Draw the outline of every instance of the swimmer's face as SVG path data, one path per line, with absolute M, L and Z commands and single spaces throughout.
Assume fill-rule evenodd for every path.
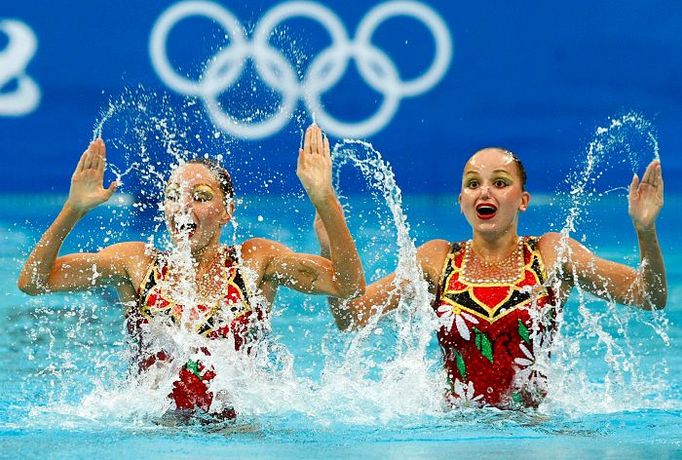
M 190 163 L 182 166 L 174 171 L 166 186 L 164 203 L 167 225 L 174 243 L 185 238 L 189 240 L 192 250 L 201 249 L 212 243 L 219 243 L 221 229 L 230 219 L 233 210 L 232 206 L 226 208 L 224 195 L 219 183 L 214 174 L 205 166 L 201 164 Z
M 486 148 L 475 153 L 469 160 L 465 166 L 463 175 L 461 192 L 459 196 L 460 207 L 467 220 L 475 231 L 484 232 L 505 232 L 512 229 L 516 231 L 519 211 L 526 211 L 531 195 L 523 190 L 522 177 L 518 166 L 511 155 L 502 149 L 494 148 Z

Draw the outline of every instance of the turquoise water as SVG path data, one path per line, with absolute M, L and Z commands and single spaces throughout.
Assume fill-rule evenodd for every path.
M 554 356 L 556 390 L 537 412 L 519 413 L 485 409 L 441 410 L 437 395 L 419 394 L 440 377 L 439 352 L 434 334 L 422 352 L 408 346 L 418 340 L 402 340 L 404 317 L 400 314 L 387 317 L 365 336 L 337 332 L 323 298 L 310 298 L 282 289 L 272 311 L 273 363 L 253 379 L 254 390 L 245 385 L 237 424 L 174 426 L 161 422 L 152 396 L 126 381 L 127 364 L 122 312 L 111 293 L 56 295 L 32 299 L 16 290 L 16 277 L 27 252 L 60 208 L 60 196 L 4 196 L 0 198 L 0 254 L 3 270 L 0 310 L 5 332 L 0 337 L 0 389 L 0 456 L 29 458 L 39 456 L 119 458 L 126 451 L 142 458 L 246 457 L 447 457 L 474 455 L 492 458 L 502 456 L 633 458 L 648 456 L 674 458 L 682 455 L 682 361 L 679 344 L 682 340 L 682 244 L 676 234 L 682 222 L 682 196 L 668 196 L 658 226 L 667 266 L 670 294 L 667 310 L 660 314 L 640 312 L 587 297 L 581 307 L 575 294 L 566 306 L 562 328 L 563 352 Z M 278 197 L 243 196 L 237 215 L 236 240 L 260 235 L 276 239 L 299 251 L 316 252 L 310 205 L 300 196 Z M 636 242 L 621 191 L 591 202 L 573 235 L 601 255 L 632 264 L 637 262 Z M 397 245 L 389 211 L 364 195 L 343 198 L 370 279 L 395 268 Z M 133 207 L 124 204 L 100 208 L 80 224 L 65 246 L 70 251 L 150 236 L 149 215 L 138 217 Z M 455 196 L 406 196 L 404 202 L 412 237 L 419 243 L 435 237 L 457 240 L 469 238 L 469 230 L 454 204 Z M 562 228 L 568 204 L 538 194 L 521 222 L 521 234 L 534 234 Z M 231 242 L 234 233 L 230 228 L 224 239 Z

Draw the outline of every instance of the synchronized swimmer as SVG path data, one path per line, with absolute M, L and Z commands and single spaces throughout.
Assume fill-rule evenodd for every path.
M 547 349 L 558 326 L 554 319 L 575 284 L 600 297 L 649 310 L 664 308 L 667 300 L 666 275 L 655 224 L 663 203 L 663 182 L 660 163 L 654 160 L 647 168 L 641 181 L 634 175 L 629 191 L 629 211 L 639 242 L 641 264 L 638 270 L 598 257 L 576 241 L 557 233 L 547 233 L 539 237 L 519 236 L 517 232 L 519 214 L 527 210 L 531 196 L 526 190 L 526 173 L 521 161 L 512 153 L 502 148 L 486 148 L 475 153 L 465 164 L 458 201 L 461 211 L 472 228 L 472 239 L 455 243 L 439 239 L 426 242 L 417 250 L 417 262 L 434 298 L 432 307 L 442 323 L 437 332 L 448 380 L 447 398 L 455 405 L 466 401 L 503 408 L 536 407 L 547 394 L 546 377 L 535 364 L 537 355 Z M 391 274 L 366 287 L 366 294 L 348 301 L 330 299 L 331 310 L 339 328 L 345 330 L 363 327 L 375 316 L 389 312 L 397 307 L 406 282 Z M 315 226 L 324 257 L 330 254 L 330 237 L 323 220 L 316 218 Z
M 131 305 L 126 314 L 128 328 L 139 345 L 138 364 L 141 373 L 153 366 L 165 365 L 178 367 L 178 374 L 169 397 L 175 410 L 185 413 L 201 412 L 222 420 L 236 417 L 234 408 L 214 397 L 209 385 L 216 375 L 216 370 L 198 360 L 175 364 L 169 350 L 153 348 L 148 325 L 155 320 L 188 329 L 208 339 L 231 339 L 238 351 L 256 339 L 254 334 L 267 319 L 270 307 L 279 286 L 286 286 L 302 292 L 346 298 L 364 291 L 364 277 L 360 260 L 332 185 L 329 140 L 314 123 L 306 130 L 303 148 L 299 150 L 297 174 L 309 198 L 331 235 L 329 257 L 298 253 L 277 242 L 262 238 L 252 238 L 233 248 L 220 244 L 221 232 L 234 213 L 233 186 L 228 172 L 216 163 L 203 159 L 188 161 L 174 170 L 166 186 L 164 205 L 167 226 L 175 247 L 185 243 L 191 252 L 190 283 L 194 294 L 189 300 L 180 292 L 187 277 L 186 269 L 169 254 L 140 242 L 127 242 L 111 245 L 95 253 L 58 254 L 62 243 L 80 219 L 92 209 L 110 199 L 116 188 L 115 182 L 105 189 L 103 183 L 106 158 L 105 143 L 100 139 L 95 140 L 82 155 L 73 175 L 69 195 L 61 211 L 32 251 L 19 277 L 18 285 L 21 290 L 32 295 L 63 291 L 82 291 L 98 286 L 113 286 L 123 304 Z
M 81 291 L 97 286 L 114 286 L 124 304 L 130 305 L 126 314 L 129 330 L 139 345 L 138 364 L 141 373 L 158 364 L 179 369 L 169 397 L 174 410 L 205 413 L 220 419 L 233 419 L 237 412 L 210 390 L 217 371 L 200 359 L 177 363 L 171 351 L 151 345 L 149 322 L 161 320 L 174 327 L 185 328 L 207 339 L 230 338 L 236 350 L 247 349 L 257 338 L 259 326 L 268 323 L 269 308 L 280 285 L 303 292 L 330 296 L 330 309 L 340 330 L 363 328 L 373 318 L 397 308 L 406 282 L 392 274 L 366 287 L 361 262 L 332 185 L 329 141 L 314 123 L 306 130 L 303 148 L 299 152 L 297 174 L 317 213 L 315 227 L 322 251 L 320 256 L 297 253 L 276 242 L 256 237 L 231 248 L 220 243 L 221 231 L 234 212 L 233 188 L 229 173 L 212 160 L 191 159 L 174 170 L 167 183 L 164 205 L 167 224 L 174 247 L 190 246 L 192 297 L 176 295 L 187 275 L 171 255 L 141 242 L 118 243 L 94 253 L 59 255 L 60 246 L 80 219 L 112 196 L 117 185 L 102 187 L 106 157 L 104 141 L 94 140 L 78 162 L 65 206 L 31 252 L 19 278 L 19 289 L 32 295 L 63 291 Z M 441 322 L 437 333 L 448 378 L 447 399 L 455 404 L 464 399 L 502 408 L 536 407 L 547 394 L 546 377 L 533 365 L 557 329 L 556 315 L 575 284 L 598 296 L 646 309 L 663 309 L 667 300 L 666 276 L 655 224 L 663 203 L 663 182 L 660 163 L 654 160 L 647 168 L 641 180 L 635 175 L 630 185 L 629 211 L 639 242 L 641 263 L 638 270 L 598 257 L 579 243 L 556 232 L 537 237 L 517 235 L 519 215 L 529 207 L 525 168 L 515 155 L 502 148 L 486 148 L 475 153 L 465 165 L 459 197 L 459 207 L 473 230 L 471 240 L 458 242 L 431 240 L 417 250 L 417 261 L 433 297 L 433 311 Z

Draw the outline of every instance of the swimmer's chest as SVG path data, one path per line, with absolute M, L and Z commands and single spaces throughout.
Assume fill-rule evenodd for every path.
M 247 319 L 251 315 L 252 309 L 246 286 L 237 265 L 233 265 L 226 268 L 220 291 L 210 299 L 203 299 L 197 295 L 195 288 L 183 289 L 177 278 L 170 276 L 167 266 L 155 267 L 140 292 L 139 303 L 139 311 L 142 317 L 147 320 L 156 319 L 167 319 L 171 322 L 178 325 L 183 324 L 201 334 L 209 334 L 223 330 L 225 333 L 231 324 Z
M 528 342 L 533 328 L 544 328 L 553 322 L 547 315 L 552 310 L 544 307 L 557 303 L 554 296 L 544 283 L 545 276 L 541 259 L 531 239 L 524 246 L 523 267 L 515 281 L 507 283 L 491 281 L 469 281 L 462 274 L 463 250 L 454 247 L 443 272 L 438 298 L 433 305 L 442 325 L 438 335 L 443 345 L 457 345 L 460 349 L 476 343 L 477 348 L 487 348 L 497 342 L 522 340 Z

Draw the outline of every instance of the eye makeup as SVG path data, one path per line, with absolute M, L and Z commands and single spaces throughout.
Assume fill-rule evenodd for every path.
M 194 187 L 192 194 L 194 200 L 203 202 L 212 200 L 214 198 L 215 194 L 212 188 L 205 184 L 201 184 Z

